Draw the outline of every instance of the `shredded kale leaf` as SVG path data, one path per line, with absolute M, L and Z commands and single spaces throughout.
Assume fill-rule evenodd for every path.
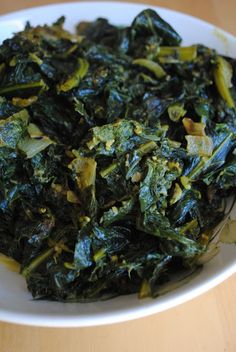
M 34 298 L 70 302 L 85 302 L 108 299 L 120 295 L 138 293 L 139 297 L 155 297 L 165 292 L 168 284 L 174 287 L 199 270 L 201 256 L 207 251 L 216 226 L 224 217 L 226 199 L 236 191 L 236 59 L 221 56 L 214 50 L 202 45 L 182 47 L 180 35 L 153 10 L 147 9 L 136 16 L 129 27 L 117 27 L 102 17 L 93 22 L 80 22 L 74 35 L 63 29 L 64 17 L 51 25 L 33 27 L 28 23 L 23 31 L 4 41 L 0 48 L 0 252 L 16 260 Z

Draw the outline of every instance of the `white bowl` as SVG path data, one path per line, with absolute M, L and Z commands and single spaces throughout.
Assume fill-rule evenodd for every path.
M 64 303 L 41 301 L 33 301 L 28 291 L 23 277 L 16 273 L 11 272 L 5 267 L 0 265 L 0 320 L 15 323 L 31 325 L 57 327 L 80 327 L 116 323 L 146 316 L 165 310 L 187 301 L 203 293 L 223 281 L 236 271 L 236 254 L 234 245 L 222 245 L 219 254 L 206 264 L 200 274 L 188 283 L 172 292 L 158 298 L 139 300 L 136 295 L 122 296 L 108 301 L 82 304 L 78 303 Z M 12 35 L 12 33 L 23 29 L 27 19 L 34 25 L 38 24 L 51 23 L 62 15 L 66 15 L 66 28 L 72 31 L 79 20 L 93 20 L 100 16 L 108 18 L 113 24 L 129 24 L 136 15 L 149 5 L 141 5 L 125 3 L 107 2 L 86 2 L 82 3 L 70 3 L 46 6 L 24 10 L 6 15 L 0 17 L 0 41 Z M 236 57 L 236 38 L 208 23 L 187 15 L 161 8 L 152 7 L 180 33 L 184 40 L 183 45 L 201 43 L 216 49 L 222 54 Z

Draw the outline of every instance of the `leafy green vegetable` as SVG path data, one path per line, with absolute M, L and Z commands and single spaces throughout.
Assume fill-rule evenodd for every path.
M 102 300 L 125 294 L 136 293 L 142 298 L 149 296 L 155 297 L 185 282 L 198 273 L 210 250 L 215 226 L 224 218 L 224 203 L 229 195 L 236 194 L 236 112 L 235 108 L 236 60 L 220 56 L 212 49 L 199 45 L 181 47 L 180 35 L 153 10 L 147 9 L 136 16 L 129 27 L 116 27 L 101 17 L 93 22 L 80 22 L 77 27 L 77 34 L 73 35 L 63 29 L 63 17 L 51 25 L 33 27 L 27 23 L 25 30 L 4 41 L 0 49 L 0 252 L 16 260 L 34 298 L 73 302 L 84 302 Z
M 161 46 L 158 51 L 157 55 L 161 63 L 171 63 L 189 61 L 194 61 L 196 58 L 197 54 L 197 50 L 196 46 L 182 47 L 168 47 Z
M 216 60 L 216 67 L 214 73 L 214 75 L 215 83 L 219 92 L 222 97 L 227 103 L 230 108 L 235 107 L 235 104 L 230 92 L 229 88 L 231 88 L 231 81 L 233 72 L 230 63 L 223 58 L 219 56 L 218 56 Z
M 161 66 L 157 63 L 150 60 L 145 59 L 141 58 L 139 59 L 135 59 L 132 64 L 139 65 L 146 68 L 154 74 L 157 78 L 161 78 L 165 76 L 166 74 L 166 73 Z
M 168 107 L 168 114 L 170 119 L 174 122 L 179 121 L 181 117 L 182 117 L 186 114 L 186 110 L 184 109 L 184 105 L 180 103 L 174 103 Z M 184 119 L 183 120 L 184 122 Z
M 155 40 L 159 40 L 165 45 L 179 45 L 181 41 L 181 38 L 177 32 L 166 22 L 153 10 L 148 9 L 141 12 L 134 20 L 131 26 L 131 32 L 133 36 L 155 36 Z
M 88 62 L 84 59 L 78 59 L 78 61 L 79 67 L 75 70 L 77 71 L 73 72 L 69 78 L 67 78 L 65 82 L 58 84 L 57 88 L 58 90 L 59 91 L 66 92 L 78 86 L 80 82 L 86 74 L 88 70 L 89 66 Z

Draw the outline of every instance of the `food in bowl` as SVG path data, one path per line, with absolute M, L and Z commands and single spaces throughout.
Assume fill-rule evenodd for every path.
M 236 63 L 234 59 L 218 55 L 216 51 L 202 45 L 181 47 L 181 36 L 153 10 L 147 9 L 138 14 L 129 27 L 112 26 L 106 19 L 79 23 L 76 35 L 63 30 L 63 17 L 51 26 L 33 27 L 28 23 L 23 31 L 6 40 L 0 48 L 0 168 L 1 181 L 0 188 L 0 251 L 16 260 L 34 298 L 73 302 L 88 302 L 136 292 L 142 297 L 161 295 L 163 284 L 188 277 L 197 272 L 215 234 L 214 228 L 225 216 L 224 205 L 228 196 L 235 192 L 236 178 L 235 136 L 236 126 L 235 97 Z

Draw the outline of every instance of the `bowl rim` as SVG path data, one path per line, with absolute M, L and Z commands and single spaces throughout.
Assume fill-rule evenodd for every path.
M 181 294 L 175 294 L 173 298 L 167 303 L 157 304 L 154 301 L 144 306 L 127 309 L 120 309 L 120 311 L 115 313 L 110 312 L 106 313 L 92 314 L 88 316 L 53 316 L 49 314 L 21 313 L 9 310 L 1 309 L 0 307 L 0 321 L 10 323 L 29 326 L 47 327 L 60 328 L 91 327 L 115 324 L 146 317 L 165 311 L 192 300 L 208 291 L 226 280 L 236 272 L 236 261 L 226 268 L 218 272 L 209 279 L 205 279 L 201 285 L 194 284 L 192 288 Z M 55 303 L 61 304 L 61 302 L 52 302 Z
M 126 6 L 136 8 L 141 10 L 145 8 L 149 8 L 151 9 L 165 11 L 166 13 L 170 13 L 178 15 L 182 15 L 187 18 L 191 19 L 198 23 L 208 27 L 214 28 L 219 31 L 223 35 L 225 34 L 231 40 L 236 40 L 236 35 L 233 34 L 216 25 L 212 22 L 204 20 L 198 17 L 196 17 L 190 14 L 169 8 L 157 5 L 153 5 L 148 3 L 144 3 L 138 2 L 138 3 L 126 1 L 100 0 L 95 1 L 93 0 L 82 0 L 78 1 L 74 1 L 55 3 L 51 3 L 43 5 L 26 7 L 21 9 L 0 14 L 0 20 L 8 20 L 15 19 L 15 16 L 27 15 L 27 13 L 37 12 L 39 10 L 51 10 L 55 8 L 67 6 L 69 7 L 74 6 L 78 6 L 82 4 L 91 5 L 99 5 L 97 4 L 106 5 Z

